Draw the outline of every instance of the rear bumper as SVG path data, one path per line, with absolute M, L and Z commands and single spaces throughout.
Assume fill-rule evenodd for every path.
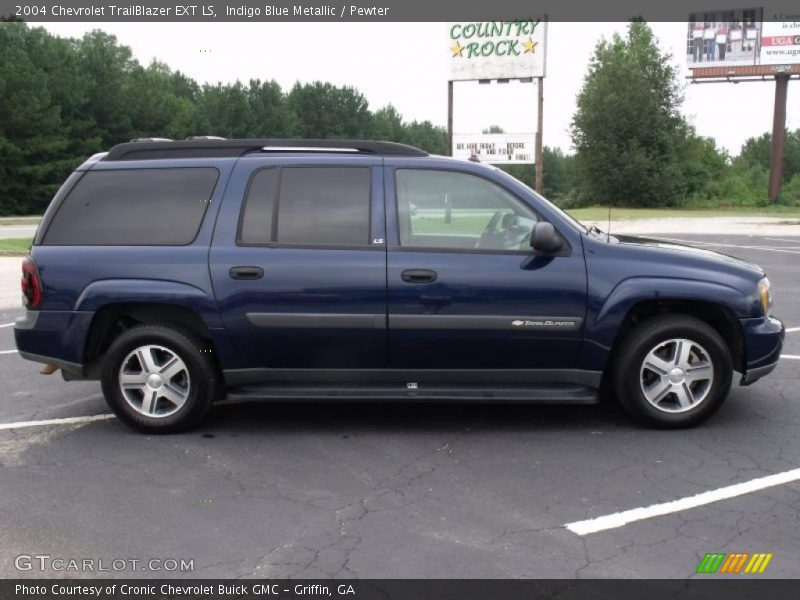
M 28 311 L 16 320 L 14 330 L 16 345 L 21 357 L 31 361 L 53 364 L 61 368 L 65 375 L 78 378 L 84 376 L 84 367 L 83 362 L 85 342 L 94 313 L 75 311 Z
M 742 319 L 741 323 L 744 341 L 745 355 L 744 359 L 745 369 L 740 381 L 741 385 L 749 385 L 774 370 L 780 358 L 785 334 L 785 327 L 781 321 L 773 317 L 764 317 L 752 319 Z

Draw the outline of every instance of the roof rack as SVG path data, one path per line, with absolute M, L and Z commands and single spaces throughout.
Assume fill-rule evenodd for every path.
M 315 152 L 348 151 L 386 156 L 428 156 L 426 152 L 411 146 L 394 142 L 359 140 L 344 140 L 322 139 L 316 140 L 294 139 L 233 139 L 229 140 L 204 139 L 200 140 L 166 141 L 146 141 L 118 144 L 109 151 L 104 160 L 109 161 L 209 157 L 236 157 L 255 152 Z

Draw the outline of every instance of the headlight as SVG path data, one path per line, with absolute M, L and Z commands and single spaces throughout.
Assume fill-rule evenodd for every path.
M 771 284 L 765 276 L 758 284 L 759 296 L 760 302 L 765 315 L 769 315 L 772 304 Z

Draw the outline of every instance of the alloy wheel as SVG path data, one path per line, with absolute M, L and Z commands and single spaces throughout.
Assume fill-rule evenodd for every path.
M 660 343 L 649 351 L 643 360 L 640 370 L 640 383 L 643 394 L 649 403 L 659 410 L 670 413 L 680 413 L 693 409 L 707 398 L 714 380 L 714 366 L 707 351 L 697 342 L 686 339 L 671 339 Z

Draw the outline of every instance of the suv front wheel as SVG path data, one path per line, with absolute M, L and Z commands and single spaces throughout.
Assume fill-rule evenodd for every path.
M 147 324 L 132 327 L 115 339 L 106 353 L 101 378 L 104 395 L 113 412 L 130 427 L 149 433 L 172 433 L 190 428 L 203 418 L 213 402 L 220 394 L 221 382 L 217 367 L 202 341 L 191 333 L 168 326 Z
M 692 427 L 710 417 L 724 402 L 730 390 L 732 378 L 732 362 L 729 349 L 717 331 L 705 322 L 686 315 L 665 315 L 646 320 L 633 329 L 623 341 L 614 365 L 615 390 L 621 404 L 634 419 L 646 425 L 663 428 Z

